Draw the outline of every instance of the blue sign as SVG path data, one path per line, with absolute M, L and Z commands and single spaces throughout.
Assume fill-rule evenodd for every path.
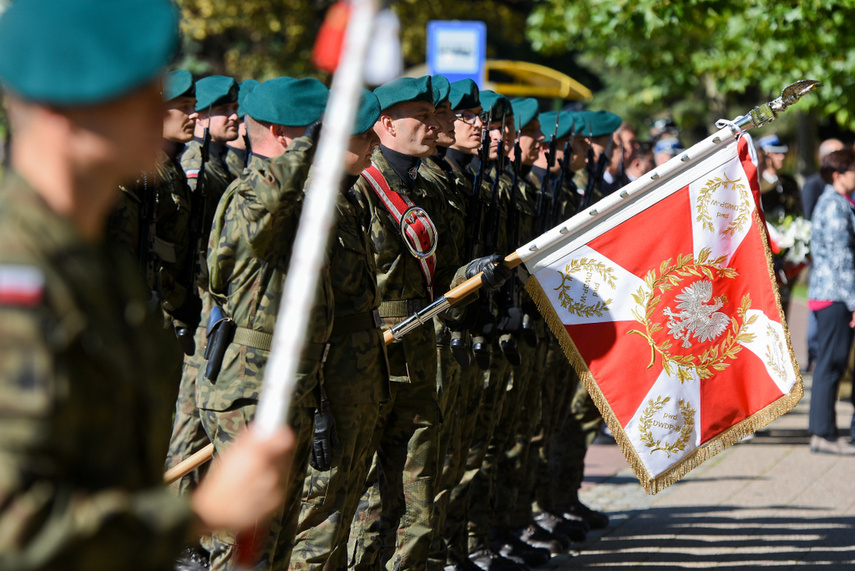
M 444 76 L 451 82 L 466 78 L 473 79 L 482 89 L 485 81 L 486 37 L 486 23 L 479 21 L 430 21 L 427 26 L 427 68 L 430 75 L 439 74 Z

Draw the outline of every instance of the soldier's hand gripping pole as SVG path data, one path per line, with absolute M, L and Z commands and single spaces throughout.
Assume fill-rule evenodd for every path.
M 482 285 L 483 272 L 479 272 L 420 311 L 409 317 L 384 333 L 384 339 L 387 345 L 392 343 L 422 325 L 429 323 L 437 315 L 450 308 L 461 304 L 480 289 Z M 501 263 L 506 269 L 513 269 L 521 263 L 519 256 L 514 252 L 503 259 Z

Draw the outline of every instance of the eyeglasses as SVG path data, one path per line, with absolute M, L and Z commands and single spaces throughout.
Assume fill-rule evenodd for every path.
M 476 120 L 480 120 L 482 118 L 479 114 L 468 112 L 464 112 L 455 114 L 456 118 L 470 124 L 475 124 Z

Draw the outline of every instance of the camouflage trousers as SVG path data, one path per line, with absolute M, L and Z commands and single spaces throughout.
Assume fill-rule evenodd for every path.
M 481 401 L 484 397 L 485 373 L 473 362 L 469 367 L 461 370 L 459 391 L 453 424 L 449 429 L 453 436 L 449 446 L 447 465 L 454 467 L 446 481 L 444 471 L 440 486 L 451 486 L 444 525 L 440 529 L 440 542 L 432 550 L 431 561 L 438 560 L 443 557 L 448 560 L 448 551 L 454 551 L 457 556 L 465 556 L 468 551 L 467 529 L 469 500 L 469 485 L 476 470 L 467 469 L 473 444 L 478 437 L 476 426 L 481 408 Z M 479 466 L 483 457 L 477 460 Z
M 208 445 L 210 441 L 202 425 L 199 411 L 196 405 L 196 377 L 205 362 L 201 348 L 192 356 L 185 356 L 174 417 L 172 434 L 170 439 L 165 469 L 171 468 Z M 183 495 L 196 488 L 210 465 L 206 463 L 177 481 L 174 485 L 179 494 Z M 201 343 L 204 338 L 204 328 L 199 327 L 196 334 L 196 348 L 201 347 Z
M 539 437 L 541 441 L 538 458 L 535 510 L 550 511 L 576 500 L 584 475 L 584 458 L 588 447 L 597 435 L 602 423 L 602 418 L 579 377 L 569 364 L 554 338 L 547 356 L 547 372 L 544 377 L 542 422 Z M 545 406 L 552 402 L 555 406 Z
M 551 510 L 555 507 L 554 500 L 557 487 L 564 484 L 557 481 L 558 473 L 554 451 L 557 445 L 556 436 L 569 414 L 572 399 L 578 379 L 554 336 L 550 332 L 547 343 L 548 345 L 541 385 L 541 400 L 542 404 L 540 422 L 534 440 L 538 443 L 536 475 L 535 511 Z
M 287 569 L 296 532 L 301 501 L 301 493 L 311 449 L 314 425 L 314 407 L 292 406 L 288 414 L 288 421 L 296 436 L 294 458 L 286 492 L 286 504 L 271 516 L 266 531 L 261 525 L 256 532 L 266 539 L 254 542 L 259 545 L 258 562 L 253 571 L 277 571 Z M 246 427 L 255 415 L 257 400 L 239 399 L 226 411 L 200 410 L 202 423 L 215 447 L 215 453 L 220 453 L 230 445 L 239 431 Z M 233 569 L 236 541 L 234 533 L 220 531 L 213 535 L 210 563 L 212 571 Z
M 461 367 L 446 344 L 437 347 L 437 385 L 440 409 L 443 421 L 439 428 L 439 438 L 438 453 L 440 460 L 440 471 L 436 486 L 436 495 L 434 499 L 434 525 L 427 568 L 442 570 L 445 566 L 447 548 L 441 534 L 446 518 L 447 509 L 456 475 L 460 470 L 459 448 L 459 425 L 460 415 L 458 409 L 463 388 L 461 386 Z
M 390 392 L 390 401 L 381 407 L 380 421 L 375 439 L 377 452 L 367 479 L 368 489 L 363 495 L 352 525 L 348 544 L 349 566 L 356 569 L 375 569 L 404 570 L 425 568 L 434 524 L 434 490 L 439 471 L 438 443 L 439 431 L 439 416 L 435 383 L 408 383 L 392 382 Z
M 515 528 L 527 525 L 532 521 L 532 497 L 535 485 L 535 454 L 532 454 L 532 438 L 540 419 L 542 375 L 547 344 L 541 341 L 535 348 L 522 341 L 519 347 L 521 365 L 513 369 L 512 383 L 506 396 L 506 402 L 514 402 L 514 406 L 504 407 L 501 424 L 507 427 L 503 432 L 508 436 L 501 445 L 503 449 L 497 473 L 495 523 Z
M 339 445 L 334 453 L 332 465 L 329 471 L 320 471 L 309 466 L 303 484 L 302 500 L 298 526 L 289 568 L 297 570 L 322 569 L 345 569 L 347 560 L 347 543 L 350 525 L 357 508 L 374 452 L 372 445 L 379 416 L 379 405 L 375 403 L 353 404 L 336 404 L 331 401 L 330 406 L 335 419 Z
M 475 436 L 467 459 L 465 476 L 460 485 L 468 485 L 468 519 L 467 523 L 468 545 L 465 554 L 487 547 L 489 543 L 489 531 L 493 523 L 496 473 L 500 451 L 495 436 L 503 411 L 512 369 L 496 343 L 494 342 L 491 365 L 485 380 L 484 396 L 476 423 Z
M 584 479 L 584 461 L 586 453 L 601 428 L 603 421 L 600 413 L 582 382 L 578 382 L 573 393 L 570 409 L 570 413 L 555 439 L 562 444 L 556 447 L 556 453 L 554 459 L 558 469 L 558 478 L 562 484 L 557 491 L 555 498 L 556 505 L 561 506 L 578 501 L 578 491 Z

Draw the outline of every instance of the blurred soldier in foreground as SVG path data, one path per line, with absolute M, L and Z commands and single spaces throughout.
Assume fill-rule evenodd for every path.
M 286 429 L 264 442 L 252 434 L 242 434 L 229 455 L 222 457 L 192 498 L 177 498 L 162 487 L 162 466 L 176 384 L 159 369 L 163 360 L 177 351 L 174 338 L 164 333 L 161 317 L 146 310 L 149 294 L 126 251 L 105 238 L 106 219 L 118 196 L 118 185 L 154 167 L 163 129 L 163 106 L 159 74 L 177 49 L 177 14 L 166 0 L 40 0 L 18 0 L 0 18 L 0 79 L 8 94 L 7 110 L 15 135 L 11 165 L 0 190 L 0 406 L 0 568 L 4 569 L 168 570 L 181 546 L 206 528 L 248 529 L 283 500 L 281 475 L 288 472 L 293 438 Z

